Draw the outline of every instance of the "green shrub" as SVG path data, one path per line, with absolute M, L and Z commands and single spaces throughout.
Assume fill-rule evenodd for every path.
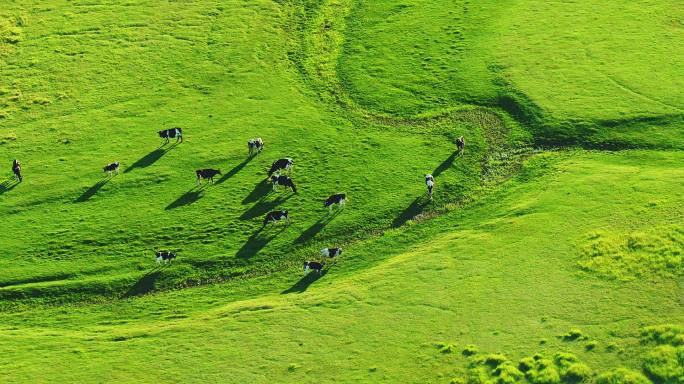
M 684 326 L 678 325 L 666 324 L 664 325 L 660 325 L 647 327 L 642 330 L 641 334 L 644 341 L 652 341 L 661 344 L 668 344 L 676 346 L 684 345 Z
M 493 368 L 495 368 L 504 363 L 508 361 L 508 360 L 505 355 L 498 353 L 494 353 L 496 354 L 489 354 L 485 356 L 482 360 L 483 363 Z
M 595 350 L 598 346 L 598 342 L 594 341 L 590 341 L 585 344 L 585 348 L 587 351 L 591 351 Z
M 445 354 L 449 354 L 455 351 L 456 351 L 456 345 L 452 344 L 444 344 L 440 346 L 439 349 L 440 352 Z
M 475 345 L 469 344 L 465 346 L 463 352 L 461 353 L 465 356 L 470 356 L 474 355 L 478 353 L 478 349 Z
M 584 336 L 583 335 L 582 331 L 581 331 L 577 329 L 572 329 L 565 334 L 560 336 L 561 339 L 565 341 L 574 341 L 579 339 Z
M 553 384 L 560 383 L 560 376 L 557 369 L 553 365 L 545 366 L 538 370 L 528 372 L 528 377 L 531 383 L 536 384 Z
M 507 361 L 497 366 L 493 372 L 494 376 L 498 377 L 498 382 L 502 384 L 511 384 L 519 382 L 524 378 L 524 374 L 510 362 Z
M 592 376 L 592 372 L 590 368 L 586 365 L 582 363 L 573 363 L 567 367 L 567 369 L 562 372 L 561 377 L 564 382 L 571 383 L 578 383 L 587 381 Z
M 646 355 L 643 366 L 644 370 L 647 374 L 661 382 L 668 383 L 680 383 L 684 382 L 684 346 L 676 347 L 669 345 L 662 345 L 657 347 Z
M 573 363 L 579 362 L 579 360 L 574 354 L 566 352 L 559 352 L 554 355 L 554 360 L 556 364 L 560 367 L 566 367 Z
M 652 384 L 643 374 L 624 368 L 618 368 L 602 374 L 598 376 L 596 380 L 596 384 Z

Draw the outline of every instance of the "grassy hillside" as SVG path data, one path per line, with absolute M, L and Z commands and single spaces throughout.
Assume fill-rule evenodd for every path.
M 3 353 L 1 363 L 11 382 L 34 377 L 40 372 L 55 381 L 70 381 L 89 371 L 89 380 L 162 381 L 191 380 L 268 382 L 277 377 L 279 382 L 324 381 L 442 382 L 469 373 L 473 357 L 463 357 L 460 352 L 472 343 L 480 356 L 501 351 L 514 362 L 538 352 L 549 358 L 559 351 L 571 352 L 596 374 L 622 366 L 638 371 L 651 346 L 640 343 L 641 326 L 681 321 L 684 312 L 680 302 L 682 261 L 661 270 L 672 275 L 645 274 L 627 283 L 580 269 L 581 253 L 597 229 L 616 235 L 668 227 L 684 214 L 678 200 L 684 186 L 667 181 L 682 178 L 681 153 L 626 152 L 620 154 L 576 152 L 545 155 L 531 160 L 519 175 L 469 210 L 461 210 L 363 242 L 347 249 L 347 255 L 319 279 L 293 272 L 272 276 L 100 305 L 72 306 L 2 316 L 4 350 L 23 351 L 18 354 Z M 451 344 L 452 354 L 439 350 Z M 577 328 L 578 338 L 566 335 Z M 676 246 L 681 251 L 681 236 Z
M 230 382 L 446 382 L 491 383 L 622 382 L 681 383 L 682 304 L 684 97 L 680 75 L 684 8 L 672 1 L 555 4 L 533 0 L 508 2 L 355 0 L 159 1 L 4 1 L 0 7 L 0 288 L 1 382 L 203 381 Z M 273 192 L 264 179 L 271 161 L 291 156 L 299 193 Z M 301 264 L 325 246 L 344 246 L 344 256 L 321 277 L 302 277 Z M 262 228 L 262 217 L 272 209 L 289 209 L 293 223 L 288 227 Z M 349 194 L 347 209 L 331 216 L 323 207 L 324 198 L 339 191 Z M 214 185 L 195 185 L 194 170 L 212 167 L 224 173 Z M 183 126 L 185 142 L 163 146 L 157 130 Z M 156 266 L 153 250 L 176 249 L 180 258 L 170 266 Z M 246 140 L 261 136 L 267 144 L 264 153 L 248 159 Z M 437 176 L 436 199 L 427 200 L 423 175 Z M 15 157 L 22 161 L 25 181 L 15 183 L 9 166 Z M 121 162 L 121 175 L 106 179 L 101 168 L 113 160 Z M 454 140 L 464 134 L 468 143 L 463 157 L 456 154 Z

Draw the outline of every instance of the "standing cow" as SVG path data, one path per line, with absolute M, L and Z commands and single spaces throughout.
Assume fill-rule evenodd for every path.
M 289 158 L 283 158 L 273 162 L 271 167 L 269 170 L 268 175 L 269 179 L 274 173 L 278 171 L 283 170 L 290 172 L 292 169 L 293 164 L 293 160 Z
M 304 266 L 303 270 L 306 275 L 311 270 L 315 271 L 320 276 L 325 265 L 326 264 L 314 261 L 305 261 L 303 265 Z
M 345 207 L 347 199 L 346 194 L 342 193 L 338 194 L 336 194 L 332 195 L 325 200 L 324 203 L 324 207 L 327 207 L 329 210 L 329 212 L 332 212 L 333 206 L 337 205 L 340 209 Z
M 167 129 L 159 131 L 158 132 L 159 136 L 164 139 L 165 139 L 164 145 L 169 143 L 169 139 L 172 138 L 176 138 L 177 142 L 181 142 L 181 144 L 183 140 L 182 135 L 182 129 L 178 127 L 174 127 L 174 128 Z
M 196 170 L 196 176 L 197 184 L 200 184 L 201 179 L 210 180 L 211 184 L 215 183 L 213 178 L 217 175 L 222 175 L 221 171 L 217 169 L 198 169 L 200 170 Z
M 321 256 L 327 258 L 333 259 L 338 256 L 342 255 L 342 249 L 340 248 L 323 248 L 320 252 Z
M 293 181 L 290 177 L 283 175 L 275 175 L 271 176 L 271 182 L 273 186 L 273 188 L 274 192 L 279 185 L 292 190 L 293 193 L 297 193 L 297 190 L 295 185 Z
M 119 162 L 115 162 L 107 165 L 103 168 L 103 171 L 108 173 L 108 176 L 111 177 L 113 172 L 115 172 L 117 176 L 119 173 Z
M 425 181 L 428 193 L 428 196 L 431 200 L 433 195 L 433 190 L 435 183 L 435 181 L 433 175 L 429 174 L 428 173 L 425 177 Z
M 21 174 L 21 166 L 20 162 L 16 159 L 14 159 L 13 162 L 12 170 L 16 179 L 20 182 L 24 181 L 23 180 L 23 178 Z
M 170 263 L 172 259 L 174 259 L 178 256 L 174 253 L 169 251 L 158 251 L 156 252 L 155 253 L 155 259 L 157 264 L 160 264 L 162 261 L 166 263 Z
M 264 143 L 262 139 L 260 138 L 256 138 L 254 139 L 250 139 L 247 144 L 248 146 L 248 154 L 249 156 L 253 156 L 260 153 L 263 149 L 264 147 Z
M 459 154 L 463 154 L 464 152 L 465 144 L 465 140 L 463 136 L 461 136 L 456 140 L 456 144 Z

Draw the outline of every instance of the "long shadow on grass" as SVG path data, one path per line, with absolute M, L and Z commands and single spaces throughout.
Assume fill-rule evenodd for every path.
M 321 278 L 326 274 L 328 270 L 324 269 L 320 275 L 314 272 L 309 273 L 303 277 L 296 283 L 291 287 L 286 290 L 282 291 L 281 294 L 298 293 L 302 293 L 307 290 L 310 285 Z
M 241 258 L 250 258 L 255 255 L 287 228 L 283 226 L 279 229 L 270 229 L 261 228 L 247 240 L 247 241 L 236 253 L 236 257 Z
M 154 289 L 154 284 L 161 274 L 161 270 L 157 269 L 157 270 L 147 273 L 140 278 L 123 296 L 125 298 L 144 295 L 150 292 Z
M 124 173 L 128 173 L 132 171 L 137 168 L 144 168 L 149 166 L 153 164 L 170 151 L 178 145 L 178 143 L 175 143 L 166 148 L 163 147 L 163 146 L 156 149 L 144 156 L 128 167 L 124 171 Z
M 458 155 L 458 151 L 454 151 L 451 155 L 436 168 L 432 173 L 432 174 L 435 178 L 445 171 L 450 168 Z
M 428 205 L 430 201 L 425 199 L 421 196 L 416 198 L 409 207 L 408 207 L 393 221 L 392 226 L 395 228 L 403 226 L 406 222 L 413 218 L 422 212 L 424 208 Z
M 248 220 L 264 215 L 272 210 L 292 197 L 292 194 L 285 196 L 279 196 L 273 200 L 269 201 L 263 199 L 243 213 L 240 217 L 241 220 Z
M 215 183 L 220 184 L 221 184 L 229 179 L 238 173 L 251 161 L 253 157 L 248 157 L 232 169 L 226 173 Z
M 111 180 L 111 177 L 105 177 L 89 188 L 73 201 L 76 203 L 84 202 L 88 200 L 93 196 L 105 185 Z
M 201 186 L 196 186 L 182 195 L 166 207 L 165 210 L 169 210 L 192 204 L 198 200 L 204 195 L 204 191 L 206 184 Z
M 10 191 L 16 187 L 19 183 L 18 181 L 10 179 L 7 180 L 0 184 L 0 195 L 1 195 Z
M 300 244 L 305 243 L 311 239 L 316 235 L 326 226 L 339 214 L 341 210 L 337 210 L 331 214 L 327 214 L 299 235 L 301 236 L 294 240 L 295 244 Z
M 248 196 L 243 199 L 242 204 L 246 204 L 258 201 L 264 198 L 264 196 L 268 194 L 272 189 L 272 187 L 268 180 L 263 180 L 258 184 L 254 188 L 248 195 Z

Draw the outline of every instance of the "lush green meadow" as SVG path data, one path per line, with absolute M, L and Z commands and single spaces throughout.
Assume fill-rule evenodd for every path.
M 684 383 L 684 204 L 684 83 L 680 75 L 684 53 L 684 7 L 673 1 L 634 2 L 448 1 L 260 0 L 252 1 L 0 1 L 0 352 L 0 382 L 314 382 L 459 382 L 486 383 L 629 382 Z M 293 157 L 298 194 L 272 190 L 265 177 L 272 160 Z M 345 254 L 320 277 L 301 275 L 301 261 L 315 258 L 323 246 L 342 246 Z M 262 228 L 263 215 L 273 209 L 289 209 L 292 225 Z M 350 199 L 345 210 L 329 215 L 322 200 L 336 192 L 346 192 Z M 184 127 L 184 143 L 163 145 L 156 131 L 175 126 Z M 195 185 L 194 169 L 219 168 L 223 174 L 213 185 Z M 154 263 L 153 250 L 178 250 L 179 259 L 162 268 Z M 265 152 L 248 159 L 246 141 L 255 136 L 266 140 Z M 437 179 L 435 200 L 427 200 L 423 176 L 431 172 Z M 25 182 L 15 183 L 10 168 L 12 158 L 21 159 Z M 113 160 L 121 162 L 121 174 L 108 179 L 101 168 Z M 464 134 L 468 143 L 464 155 L 455 153 L 454 139 Z

